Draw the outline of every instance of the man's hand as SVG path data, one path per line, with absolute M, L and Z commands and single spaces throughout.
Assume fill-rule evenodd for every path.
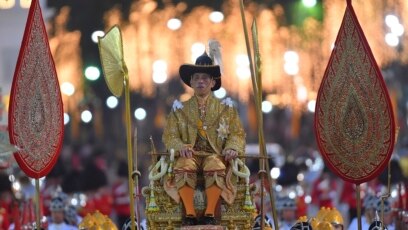
M 190 145 L 185 145 L 180 151 L 180 156 L 183 157 L 188 158 L 192 158 L 193 156 L 194 151 Z
M 223 151 L 225 156 L 225 161 L 229 162 L 227 161 L 234 159 L 238 156 L 238 152 L 236 150 L 230 149 L 226 149 Z

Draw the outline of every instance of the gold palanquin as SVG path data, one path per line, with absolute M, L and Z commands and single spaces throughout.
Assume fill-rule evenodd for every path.
M 146 208 L 146 216 L 148 229 L 166 230 L 179 229 L 182 227 L 182 218 L 185 214 L 184 213 L 182 202 L 178 203 L 171 198 L 166 192 L 163 187 L 163 179 L 152 182 L 151 186 L 147 186 L 142 189 L 142 195 L 145 197 L 147 206 L 148 206 L 153 198 L 157 208 L 153 211 Z M 237 177 L 233 177 L 232 183 L 236 185 L 237 191 L 234 203 L 230 205 L 220 198 L 220 200 L 216 214 L 216 218 L 219 224 L 227 229 L 252 229 L 255 211 L 254 209 L 248 209 L 244 208 L 246 196 L 246 186 L 245 179 L 241 179 Z M 205 194 L 203 190 L 204 178 L 199 174 L 198 181 L 198 185 L 195 193 L 194 200 L 195 208 L 198 215 L 199 216 L 203 215 L 206 206 L 205 203 Z M 251 190 L 251 198 L 254 191 L 253 187 Z M 153 189 L 154 198 L 150 195 Z

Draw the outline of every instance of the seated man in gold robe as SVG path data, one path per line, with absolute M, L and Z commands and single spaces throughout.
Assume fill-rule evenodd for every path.
M 168 117 L 166 126 L 163 135 L 163 141 L 168 151 L 172 149 L 179 153 L 174 165 L 175 184 L 180 197 L 185 207 L 186 215 L 183 220 L 183 225 L 197 225 L 197 216 L 194 206 L 194 192 L 197 182 L 197 175 L 200 171 L 204 175 L 207 204 L 202 224 L 214 225 L 217 221 L 214 217 L 216 205 L 221 196 L 228 203 L 232 203 L 235 197 L 234 187 L 226 177 L 228 177 L 228 162 L 238 156 L 244 154 L 245 142 L 245 135 L 237 111 L 233 106 L 232 101 L 228 98 L 221 101 L 213 96 L 212 91 L 218 90 L 221 86 L 221 74 L 219 65 L 214 65 L 212 59 L 205 53 L 197 58 L 195 65 L 187 64 L 181 65 L 179 71 L 182 81 L 194 90 L 194 95 L 187 101 L 182 103 L 176 100 Z

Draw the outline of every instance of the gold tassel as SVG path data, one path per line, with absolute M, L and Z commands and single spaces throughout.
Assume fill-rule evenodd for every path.
M 159 211 L 159 208 L 156 203 L 153 189 L 154 185 L 153 187 L 153 181 L 150 185 L 150 191 L 149 204 L 147 210 L 150 212 L 155 212 Z
M 170 180 L 172 180 L 174 175 L 173 172 L 173 162 L 171 161 L 168 168 L 167 174 Z
M 168 169 L 167 174 L 169 178 L 169 180 L 172 180 L 174 176 L 173 169 L 174 160 L 174 156 L 175 152 L 174 149 L 171 149 L 170 151 L 170 155 L 169 159 L 170 161 Z
M 244 210 L 251 211 L 255 208 L 254 207 L 252 203 L 249 191 L 249 187 L 248 182 L 246 185 L 245 200 L 243 208 Z

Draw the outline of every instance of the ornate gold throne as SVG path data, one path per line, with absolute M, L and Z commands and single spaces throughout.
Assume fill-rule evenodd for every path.
M 161 156 L 160 160 L 157 160 L 157 154 L 152 153 L 153 163 L 149 169 L 149 175 L 150 185 L 143 188 L 142 193 L 146 200 L 146 216 L 148 229 L 167 230 L 180 229 L 182 224 L 182 218 L 184 215 L 184 208 L 181 201 L 178 203 L 167 194 L 163 185 L 165 177 L 172 176 L 172 163 L 175 159 L 169 154 L 165 154 Z M 252 229 L 255 210 L 252 200 L 254 189 L 250 188 L 248 181 L 249 170 L 242 161 L 236 159 L 233 172 L 232 182 L 236 187 L 237 191 L 234 203 L 230 205 L 222 199 L 219 200 L 216 216 L 217 222 L 225 229 L 231 230 L 240 229 Z M 206 206 L 204 188 L 203 190 L 204 178 L 199 174 L 196 191 L 194 197 L 194 202 L 196 211 L 199 217 L 203 214 Z

